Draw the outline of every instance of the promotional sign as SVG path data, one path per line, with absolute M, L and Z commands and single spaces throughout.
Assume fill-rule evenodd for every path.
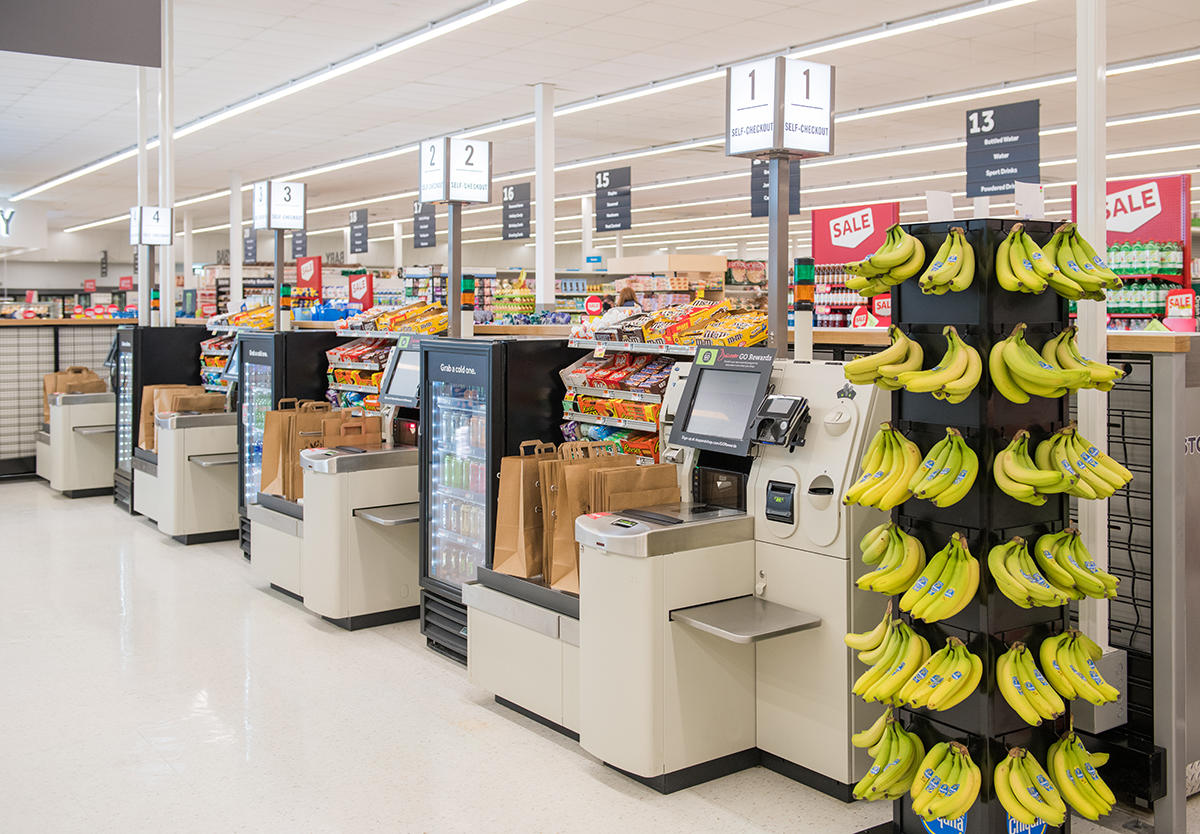
M 447 196 L 449 201 L 472 203 L 488 203 L 491 199 L 491 142 L 483 140 L 451 137 L 449 141 L 449 163 Z
M 37 301 L 37 297 L 36 290 L 26 290 L 25 295 L 25 303 L 34 303 Z
M 968 198 L 1013 193 L 1015 181 L 1040 183 L 1040 128 L 1039 99 L 1016 103 L 969 110 L 966 114 L 966 194 Z
M 254 229 L 291 230 L 304 229 L 306 213 L 306 184 L 274 180 L 255 182 L 252 194 L 252 225 Z
M 504 240 L 523 239 L 531 237 L 531 184 L 526 182 L 510 185 L 506 185 L 501 188 L 502 203 L 502 236 Z
M 875 296 L 871 300 L 871 310 L 877 322 L 877 326 L 887 327 L 891 325 L 891 293 L 885 293 Z
M 349 276 L 348 284 L 349 290 L 349 303 L 354 304 L 360 304 L 362 310 L 366 310 L 373 306 L 373 273 L 368 273 L 353 274 Z
M 833 153 L 833 97 L 834 68 L 828 65 L 776 57 L 738 64 L 727 69 L 726 136 L 726 156 L 756 156 L 770 154 L 784 154 L 797 159 Z
M 305 257 L 296 258 L 297 288 L 305 288 L 313 290 L 319 300 L 322 294 L 322 260 L 321 256 Z
M 173 211 L 168 208 L 148 206 L 130 208 L 130 245 L 151 245 L 162 246 L 171 244 L 173 233 Z
M 1165 276 L 1188 286 L 1191 280 L 1192 241 L 1189 206 L 1192 184 L 1190 175 L 1184 175 L 1147 179 L 1111 180 L 1106 183 L 1106 213 L 1107 247 L 1144 242 L 1172 242 L 1182 245 L 1182 274 Z M 1076 186 L 1071 186 L 1072 220 L 1077 217 L 1076 203 L 1077 197 Z
M 413 206 L 413 220 L 414 224 L 413 239 L 413 248 L 430 248 L 436 246 L 436 225 L 435 206 L 431 203 L 415 202 Z
M 1181 332 L 1196 332 L 1196 298 L 1195 293 L 1192 289 L 1179 288 L 1168 291 L 1166 298 L 1166 315 L 1162 322 L 1169 330 Z
M 91 293 L 96 291 L 97 284 L 95 279 L 85 279 L 83 282 L 83 288 L 84 292 Z
M 307 235 L 305 230 L 297 230 L 292 232 L 291 239 L 291 252 L 293 260 L 305 257 L 307 254 Z
M 253 227 L 243 229 L 243 263 L 254 263 L 257 259 L 257 235 Z
M 118 279 L 118 289 L 124 291 L 128 291 L 133 289 L 133 276 L 120 276 Z
M 874 253 L 883 243 L 888 228 L 899 221 L 899 203 L 893 202 L 829 209 L 816 209 L 812 211 L 812 256 L 816 264 L 840 264 L 862 259 Z
M 368 209 L 356 209 L 349 212 L 350 246 L 349 250 L 351 254 L 360 254 L 368 252 Z
M 769 215 L 769 161 L 753 159 L 751 170 L 751 217 L 765 217 Z M 800 213 L 800 160 L 792 160 L 789 164 L 789 215 L 796 215 Z
M 597 171 L 595 175 L 595 231 L 600 232 L 631 229 L 631 167 L 626 167 Z
M 584 310 L 587 315 L 594 316 L 600 316 L 603 312 L 603 299 L 597 295 L 592 295 L 585 298 Z
M 419 152 L 419 178 L 418 195 L 421 203 L 433 203 L 445 201 L 447 197 L 447 176 L 446 161 L 448 153 L 448 139 L 444 138 L 421 141 Z

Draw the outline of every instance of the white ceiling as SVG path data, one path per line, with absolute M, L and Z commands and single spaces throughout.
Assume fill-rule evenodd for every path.
M 224 188 L 235 170 L 245 183 L 532 112 L 534 82 L 553 83 L 559 105 L 874 26 L 898 14 L 916 15 L 956 5 L 955 0 L 788 2 L 782 0 L 530 1 L 357 71 L 238 116 L 175 142 L 178 200 Z M 298 3 L 293 0 L 176 0 L 176 123 L 181 125 L 464 9 L 470 0 L 334 0 Z M 1074 70 L 1074 0 L 1038 0 L 1027 5 L 830 52 L 815 58 L 837 65 L 837 109 L 842 112 Z M 132 145 L 136 70 L 129 67 L 0 52 L 0 194 L 12 194 Z M 724 81 L 716 79 L 556 119 L 556 152 L 560 163 L 722 133 Z M 747 212 L 748 177 L 646 191 L 638 185 L 749 169 L 718 147 L 632 159 L 634 208 L 728 197 L 743 198 L 721 204 L 634 214 L 637 222 Z M 827 189 L 805 197 L 806 205 L 914 197 L 931 188 L 960 192 L 963 177 L 844 188 L 838 186 L 962 171 L 963 150 L 951 150 L 805 169 L 804 188 Z M 1194 0 L 1108 0 L 1109 63 L 1196 48 L 1200 6 Z M 835 133 L 838 156 L 962 139 L 964 102 L 842 124 Z M 135 164 L 129 159 L 36 196 L 50 204 L 52 228 L 58 229 L 120 214 L 135 200 Z M 1200 104 L 1200 61 L 1109 77 L 1108 106 L 1110 117 Z M 415 154 L 309 177 L 309 209 L 412 190 L 415 186 Z M 1110 128 L 1109 152 L 1200 142 L 1200 116 Z M 1074 122 L 1074 85 L 1067 84 L 1021 93 L 987 95 L 981 103 L 1040 98 L 1043 127 Z M 495 174 L 533 168 L 532 125 L 486 134 L 493 141 Z M 1200 151 L 1111 161 L 1110 175 L 1200 168 Z M 196 228 L 228 222 L 227 199 L 190 206 Z M 557 194 L 586 192 L 596 165 L 557 174 Z M 369 204 L 372 221 L 411 217 L 411 197 Z M 1074 156 L 1074 135 L 1043 137 L 1043 161 Z M 310 230 L 347 223 L 346 210 L 310 215 Z M 1044 167 L 1046 183 L 1074 179 L 1073 165 Z M 498 210 L 473 215 L 467 227 L 498 222 Z M 559 214 L 578 214 L 578 204 L 559 203 Z M 576 220 L 559 222 L 559 231 L 579 226 Z M 1049 190 L 1048 198 L 1068 196 L 1067 189 Z

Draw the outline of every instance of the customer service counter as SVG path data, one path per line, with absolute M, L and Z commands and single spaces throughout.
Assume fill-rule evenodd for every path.
M 112 463 L 114 452 L 115 426 L 115 395 L 111 393 L 67 394 L 58 393 L 49 398 L 50 422 L 36 433 L 37 474 L 47 480 L 51 488 L 70 498 L 112 494 L 113 485 Z

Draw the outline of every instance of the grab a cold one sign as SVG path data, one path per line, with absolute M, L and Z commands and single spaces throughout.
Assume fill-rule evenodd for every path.
M 726 154 L 732 156 L 761 156 L 778 154 L 796 158 L 827 155 L 833 152 L 833 68 L 827 65 L 775 57 L 738 64 L 727 69 Z

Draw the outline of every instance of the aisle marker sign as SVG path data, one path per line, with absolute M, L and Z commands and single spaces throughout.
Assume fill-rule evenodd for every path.
M 1014 182 L 1040 183 L 1040 100 L 1031 100 L 1017 103 L 972 109 L 966 112 L 966 195 L 969 198 L 1014 193 Z
M 491 142 L 474 139 L 450 137 L 449 142 L 449 162 L 447 196 L 449 201 L 469 203 L 489 203 L 491 199 Z
M 171 244 L 173 235 L 173 213 L 171 208 L 145 206 L 130 208 L 130 245 L 146 245 L 163 246 Z
M 257 261 L 257 235 L 254 227 L 250 227 L 243 230 L 243 263 L 252 263 Z
M 833 152 L 834 68 L 829 65 L 790 59 L 779 56 L 738 64 L 727 69 L 726 152 L 727 156 L 783 156 L 798 158 L 828 155 Z
M 254 183 L 252 195 L 252 225 L 253 229 L 290 230 L 301 230 L 305 228 L 306 208 L 306 189 L 304 183 L 289 182 L 280 180 L 271 180 Z
M 292 232 L 291 239 L 291 252 L 293 261 L 307 256 L 307 235 L 305 230 L 297 230 Z
M 368 212 L 366 208 L 362 209 L 351 210 L 349 214 L 350 246 L 350 254 L 361 254 L 368 252 Z
M 595 231 L 600 232 L 631 229 L 631 167 L 626 167 L 603 170 L 595 172 Z
M 769 213 L 769 166 L 765 160 L 753 159 L 751 170 L 751 217 L 767 217 Z M 791 160 L 790 165 L 788 208 L 789 214 L 794 215 L 800 214 L 800 160 Z
M 413 248 L 430 248 L 436 246 L 436 225 L 435 206 L 431 203 L 414 202 L 413 207 Z
M 504 240 L 524 239 L 531 237 L 531 219 L 530 214 L 531 186 L 529 182 L 501 186 L 502 208 L 502 235 Z

